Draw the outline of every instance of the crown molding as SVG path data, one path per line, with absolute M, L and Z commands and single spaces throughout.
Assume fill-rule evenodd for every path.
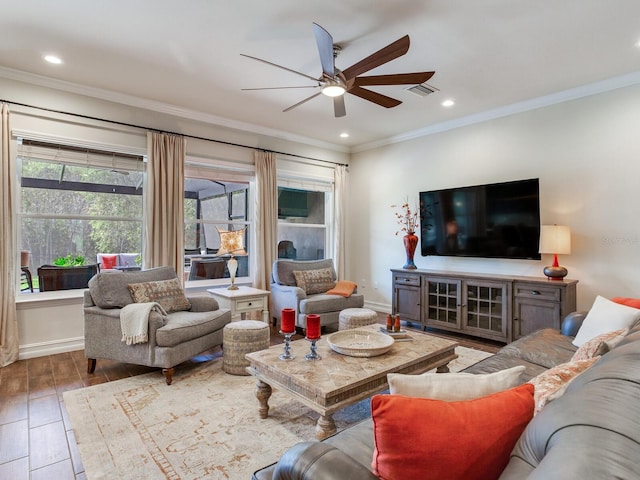
M 640 70 L 631 73 L 551 94 L 489 110 L 475 114 L 440 123 L 394 136 L 357 146 L 352 148 L 352 153 L 358 153 L 373 149 L 451 130 L 503 117 L 537 109 L 610 91 L 626 87 L 640 84 Z
M 351 149 L 347 147 L 315 139 L 257 125 L 230 119 L 198 111 L 182 108 L 174 105 L 120 93 L 113 91 L 87 86 L 0 66 L 0 77 L 30 84 L 116 103 L 182 118 L 222 127 L 307 145 L 341 153 L 349 153 Z

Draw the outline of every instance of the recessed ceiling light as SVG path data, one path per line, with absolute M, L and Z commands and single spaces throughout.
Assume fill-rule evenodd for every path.
M 61 58 L 57 57 L 59 56 L 51 55 L 45 55 L 44 58 L 45 61 L 52 64 L 61 64 L 62 62 Z
M 341 138 L 348 138 L 349 136 L 349 134 L 345 132 L 342 132 L 340 135 Z
M 441 105 L 445 107 L 450 107 L 454 105 L 455 104 L 454 100 L 450 99 L 449 99 L 442 101 Z

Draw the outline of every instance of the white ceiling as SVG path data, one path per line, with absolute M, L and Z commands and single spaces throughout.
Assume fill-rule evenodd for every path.
M 640 0 L 391 0 L 375 3 L 370 0 L 182 0 L 137 0 L 103 1 L 71 0 L 2 0 L 0 7 L 0 76 L 16 78 L 44 81 L 41 76 L 74 84 L 55 82 L 58 87 L 73 91 L 77 85 L 101 98 L 125 99 L 131 104 L 172 106 L 182 116 L 208 119 L 218 124 L 259 131 L 267 128 L 293 138 L 300 137 L 356 149 L 395 137 L 515 109 L 640 81 Z M 308 85 L 312 83 L 298 75 L 240 56 L 243 52 L 318 78 L 322 74 L 311 22 L 321 24 L 344 50 L 335 63 L 342 70 L 408 33 L 412 44 L 407 54 L 368 73 L 378 74 L 436 70 L 429 84 L 440 90 L 426 97 L 418 97 L 399 86 L 371 87 L 404 103 L 389 110 L 351 95 L 346 95 L 346 118 L 334 118 L 331 99 L 321 95 L 287 113 L 281 111 L 314 92 L 300 89 L 245 92 L 241 88 Z M 43 54 L 57 53 L 65 63 L 55 66 L 42 61 Z M 456 105 L 446 109 L 439 104 L 450 97 Z M 347 139 L 338 138 L 341 131 L 351 134 Z

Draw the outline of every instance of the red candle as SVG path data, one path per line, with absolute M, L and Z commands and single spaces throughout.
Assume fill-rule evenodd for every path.
M 283 308 L 281 314 L 281 331 L 286 334 L 295 332 L 295 310 L 291 308 Z
M 311 340 L 315 340 L 320 338 L 321 327 L 320 326 L 320 316 L 316 314 L 308 314 L 306 317 L 306 337 Z

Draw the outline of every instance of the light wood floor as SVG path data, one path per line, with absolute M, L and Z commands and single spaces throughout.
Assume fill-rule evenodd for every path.
M 84 350 L 71 352 L 19 361 L 0 369 L 0 479 L 23 480 L 78 480 L 86 478 L 71 426 L 67 417 L 62 394 L 66 391 L 156 371 L 158 377 L 163 376 L 157 369 L 105 360 L 98 360 L 95 374 L 87 374 Z M 501 344 L 439 332 L 428 332 L 454 339 L 464 346 L 494 353 Z M 217 348 L 191 359 L 176 368 L 189 369 L 204 361 L 209 361 L 221 355 L 221 350 Z M 271 344 L 278 344 L 283 341 L 275 328 L 271 326 Z M 385 315 L 379 314 L 379 323 L 384 323 Z M 410 325 L 403 325 L 407 328 L 415 328 Z M 294 339 L 303 337 L 298 335 Z

